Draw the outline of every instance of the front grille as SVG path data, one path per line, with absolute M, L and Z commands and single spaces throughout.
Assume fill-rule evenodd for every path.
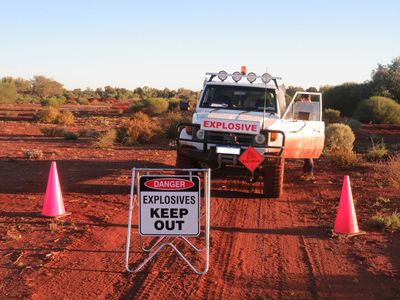
M 252 145 L 254 136 L 250 134 L 231 133 L 221 132 L 217 132 L 207 131 L 207 142 L 212 143 L 219 144 L 217 143 L 226 144 L 235 144 Z

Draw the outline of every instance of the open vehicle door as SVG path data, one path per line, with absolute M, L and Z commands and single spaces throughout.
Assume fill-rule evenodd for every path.
M 282 117 L 281 130 L 285 132 L 286 141 L 285 144 L 285 148 L 282 155 L 286 158 L 317 158 L 321 155 L 324 145 L 324 135 L 325 125 L 322 119 L 322 97 L 321 93 L 301 92 L 296 92 L 290 104 Z M 303 95 L 309 95 L 308 100 L 305 101 Z

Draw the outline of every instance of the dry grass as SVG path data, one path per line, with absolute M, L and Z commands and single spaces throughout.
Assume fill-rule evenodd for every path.
M 65 132 L 65 129 L 61 127 L 50 126 L 48 127 L 44 127 L 40 128 L 40 130 L 45 136 L 54 137 L 60 137 L 64 136 Z
M 103 149 L 107 149 L 111 148 L 116 140 L 117 136 L 117 133 L 115 129 L 110 129 L 99 137 L 94 144 L 97 147 Z
M 160 127 L 159 122 L 155 119 L 150 119 L 149 116 L 142 112 L 138 112 L 133 114 L 130 120 L 126 121 L 123 125 L 118 131 L 118 141 L 126 145 L 134 145 L 143 144 L 151 142 L 156 135 L 160 132 Z
M 70 111 L 66 110 L 67 111 L 60 112 L 57 116 L 55 121 L 57 124 L 70 125 L 74 124 L 75 122 L 75 118 L 73 114 Z
M 78 133 L 80 137 L 96 138 L 100 137 L 100 133 L 94 129 L 80 129 Z
M 385 165 L 385 168 L 387 180 L 390 185 L 397 188 L 400 188 L 400 154 L 398 154 L 390 159 Z
M 363 162 L 361 155 L 356 154 L 352 151 L 342 150 L 338 150 L 334 151 L 331 151 L 325 154 L 329 162 L 330 162 L 336 166 L 341 167 L 355 167 L 360 166 Z
M 36 113 L 35 118 L 38 122 L 43 123 L 55 123 L 57 118 L 59 114 L 59 110 L 57 108 L 50 106 L 40 110 Z
M 30 150 L 25 150 L 23 151 L 23 155 L 25 159 L 39 159 L 43 158 L 43 154 L 42 150 L 37 149 L 34 149 Z
M 374 215 L 371 219 L 367 221 L 367 225 L 373 228 L 384 229 L 390 231 L 400 231 L 400 214 L 396 211 L 395 211 L 390 215 L 386 215 L 378 214 Z
M 372 145 L 371 147 L 366 154 L 366 156 L 367 160 L 372 161 L 381 161 L 387 159 L 389 152 L 384 143 L 383 140 L 381 142 L 375 143 L 371 138 Z

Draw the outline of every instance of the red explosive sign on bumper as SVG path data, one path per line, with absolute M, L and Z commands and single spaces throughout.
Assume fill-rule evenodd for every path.
M 245 166 L 252 172 L 264 161 L 264 157 L 257 151 L 252 147 L 251 146 L 239 157 L 239 161 Z

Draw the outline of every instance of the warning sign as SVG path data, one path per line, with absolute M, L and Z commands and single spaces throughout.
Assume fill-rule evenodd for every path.
M 191 236 L 197 236 L 200 232 L 199 218 L 200 208 L 200 180 L 198 176 L 158 176 L 142 175 L 139 180 L 139 230 L 141 235 L 162 236 L 174 236 L 178 235 Z
M 251 146 L 239 157 L 239 161 L 245 166 L 252 172 L 264 161 L 264 157 L 257 151 L 252 147 Z

